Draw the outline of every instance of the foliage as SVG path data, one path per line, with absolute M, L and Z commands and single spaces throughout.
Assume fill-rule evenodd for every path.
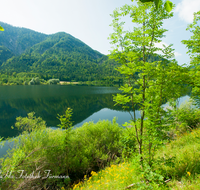
M 166 1 L 165 2 L 164 6 L 166 11 L 170 12 L 172 10 L 173 6 L 172 2 L 168 0 Z M 162 0 L 139 0 L 143 3 L 150 2 L 154 2 L 154 3 L 156 7 L 157 10 L 160 4 L 161 4 Z
M 199 108 L 195 107 L 192 101 L 190 101 L 180 105 L 180 108 L 175 105 L 174 107 L 172 103 L 168 109 L 168 112 L 166 116 L 162 119 L 165 119 L 167 124 L 170 125 L 169 128 L 171 130 L 171 134 L 170 132 L 168 132 L 168 136 L 173 136 L 177 134 L 173 134 L 173 131 L 177 133 L 178 134 L 182 134 L 186 132 L 187 131 L 191 131 L 191 130 L 199 127 L 200 125 L 200 112 Z
M 182 40 L 182 43 L 185 44 L 188 49 L 188 52 L 186 52 L 190 55 L 191 61 L 190 63 L 193 65 L 198 65 L 199 63 L 200 57 L 199 59 L 200 46 L 199 48 L 200 40 L 200 29 L 199 25 L 200 17 L 200 11 L 195 13 L 194 14 L 194 19 L 192 24 L 189 24 L 186 30 L 189 30 L 192 34 L 192 35 L 189 40 Z
M 19 131 L 31 132 L 41 128 L 45 128 L 46 126 L 45 120 L 44 122 L 42 119 L 42 118 L 34 116 L 35 113 L 33 112 L 30 113 L 29 112 L 27 117 L 21 117 L 21 116 L 16 118 L 15 128 L 16 126 Z
M 122 163 L 118 164 L 114 164 L 96 173 L 97 172 L 91 171 L 91 177 L 87 178 L 85 175 L 84 181 L 73 185 L 73 189 L 83 189 L 81 190 L 90 189 L 104 189 L 102 188 L 111 189 L 158 189 L 162 190 L 166 189 L 199 189 L 200 163 L 199 157 L 200 139 L 200 129 L 195 129 L 191 132 L 188 132 L 180 136 L 174 141 L 165 145 L 161 148 L 161 146 L 156 152 L 154 161 L 152 167 L 145 165 L 142 171 L 139 163 L 136 155 Z
M 124 109 L 131 107 L 133 111 L 133 114 L 131 123 L 135 129 L 135 138 L 137 142 L 137 147 L 138 151 L 141 156 L 141 163 L 143 159 L 143 154 L 148 153 L 150 159 L 153 155 L 152 150 L 159 144 L 162 142 L 160 137 L 164 126 L 163 123 L 162 116 L 166 113 L 162 106 L 163 102 L 171 98 L 178 98 L 181 94 L 182 85 L 181 81 L 187 69 L 179 66 L 173 58 L 173 53 L 172 44 L 167 47 L 163 45 L 163 49 L 155 47 L 155 43 L 160 43 L 165 31 L 167 30 L 161 28 L 164 19 L 168 19 L 174 15 L 166 11 L 162 5 L 157 9 L 155 9 L 155 5 L 151 2 L 145 3 L 138 2 L 137 6 L 129 5 L 125 5 L 119 9 L 114 10 L 112 15 L 113 19 L 112 25 L 115 32 L 110 35 L 111 44 L 115 45 L 111 53 L 111 58 L 114 59 L 122 65 L 116 69 L 126 78 L 126 84 L 119 89 L 124 93 L 114 96 L 114 101 L 118 104 L 122 105 Z M 123 27 L 124 23 L 119 21 L 125 16 L 129 16 L 134 24 L 137 24 L 137 29 L 135 26 L 132 31 L 124 31 Z M 141 112 L 141 117 L 137 121 L 135 113 L 136 107 L 137 106 Z M 151 62 L 149 58 L 156 55 L 159 59 Z M 157 51 L 161 51 L 163 54 L 157 55 Z M 144 121 L 148 118 L 147 122 Z
M 61 81 L 58 79 L 49 79 L 48 82 L 48 84 L 57 84 Z
M 10 58 L 14 55 L 12 51 L 11 51 L 7 48 L 4 46 L 0 46 L 0 65 L 2 65 L 2 63 L 6 61 L 6 60 Z
M 40 84 L 40 80 L 39 77 L 35 77 L 37 78 L 32 78 L 30 82 L 27 84 L 32 85 L 39 85 Z
M 57 118 L 60 120 L 60 124 L 58 125 L 61 129 L 65 128 L 63 129 L 68 129 L 72 127 L 72 123 L 71 119 L 72 115 L 72 109 L 68 108 L 65 112 L 65 114 L 63 115 L 59 115 L 59 113 Z
M 40 78 L 42 77 L 41 76 L 40 74 L 34 73 L 27 73 L 23 72 L 19 73 L 14 72 L 12 73 L 1 73 L 0 76 L 1 85 L 21 85 L 25 84 L 26 85 L 32 80 L 31 84 L 32 83 L 33 85 L 35 82 L 35 78 L 39 77 L 40 79 L 39 79 L 42 83 L 42 80 L 45 80 Z M 38 80 L 37 78 L 36 80 Z
M 68 142 L 69 153 L 68 157 L 69 159 L 68 163 L 70 163 L 68 167 L 69 167 L 69 172 L 73 172 L 74 177 L 80 179 L 82 173 L 89 174 L 92 170 L 96 171 L 104 167 L 114 160 L 121 157 L 123 144 L 121 143 L 120 138 L 122 134 L 123 129 L 117 125 L 114 119 L 113 123 L 106 121 L 100 121 L 95 124 L 91 122 L 87 123 L 84 123 L 82 127 L 76 129 L 71 131 L 71 135 L 69 135 Z
M 135 134 L 134 128 L 132 127 L 126 127 L 123 132 L 123 134 L 121 138 L 120 139 L 121 142 L 123 146 L 123 155 L 122 155 L 124 158 L 125 159 L 130 157 L 135 154 L 136 150 L 136 141 L 133 137 Z
M 188 25 L 187 30 L 189 30 L 192 34 L 192 35 L 189 40 L 182 40 L 182 43 L 185 44 L 188 49 L 188 53 L 190 57 L 190 60 L 191 70 L 190 72 L 191 80 L 187 82 L 193 87 L 193 93 L 199 95 L 200 89 L 200 81 L 199 79 L 200 67 L 200 28 L 199 24 L 200 20 L 200 11 L 199 11 L 195 13 L 194 14 L 194 18 L 193 23 Z
M 200 146 L 200 131 L 199 129 L 195 129 L 191 132 L 186 132 L 182 135 L 177 137 L 177 139 L 169 144 L 168 144 L 161 149 L 157 153 L 156 157 L 162 157 L 163 159 L 163 163 L 157 164 L 154 165 L 155 169 L 159 167 L 162 174 L 167 177 L 179 180 L 183 177 L 188 176 L 188 171 L 193 177 L 195 176 L 199 173 L 200 169 L 199 150 Z M 171 164 L 166 164 L 166 160 L 169 160 L 171 157 Z
M 28 189 L 33 188 L 37 189 L 42 188 L 49 188 L 51 189 L 69 185 L 72 182 L 83 177 L 84 174 L 89 174 L 92 170 L 96 171 L 104 167 L 113 161 L 116 161 L 121 158 L 123 147 L 122 141 L 120 140 L 123 135 L 124 129 L 119 126 L 114 119 L 113 123 L 106 121 L 100 121 L 95 124 L 91 122 L 89 123 L 85 123 L 82 127 L 71 130 L 60 130 L 61 129 L 54 130 L 46 128 L 45 123 L 41 118 L 36 118 L 33 113 L 29 113 L 28 117 L 22 118 L 21 117 L 17 118 L 16 126 L 20 129 L 25 129 L 22 135 L 10 141 L 14 141 L 14 146 L 8 153 L 5 158 L 1 159 L 2 173 L 4 181 L 2 184 L 2 188 L 7 189 Z M 49 171 L 50 171 L 49 176 L 68 176 L 68 178 L 59 178 L 47 177 Z M 9 177 L 11 171 L 13 178 Z M 70 116 L 69 109 L 66 113 Z M 66 131 L 68 136 L 66 137 Z
M 119 164 L 114 164 L 104 170 L 102 170 L 97 173 L 93 171 L 91 173 L 91 177 L 87 178 L 85 175 L 84 182 L 80 181 L 78 184 L 74 184 L 73 189 L 77 190 L 80 189 L 96 189 L 100 190 L 104 188 L 105 189 L 137 189 L 143 190 L 158 189 L 169 189 L 162 183 L 158 184 L 159 178 L 156 177 L 161 175 L 154 173 L 156 172 L 149 171 L 152 169 L 148 168 L 150 170 L 145 173 L 145 177 L 137 161 L 136 163 L 133 158 L 133 161 L 129 161 L 123 162 Z M 146 177 L 149 179 L 149 181 L 143 181 Z M 154 180 L 150 179 L 154 174 Z M 163 182 L 162 178 L 162 176 L 160 180 L 161 181 Z M 156 182 L 156 178 L 158 179 Z M 147 173 L 148 173 L 148 178 L 147 175 Z
M 2 188 L 7 189 L 29 189 L 33 188 L 37 189 L 46 186 L 46 184 L 50 185 L 58 182 L 57 179 L 47 179 L 48 170 L 50 170 L 52 175 L 58 175 L 63 172 L 61 165 L 60 157 L 62 156 L 62 149 L 61 147 L 63 143 L 63 136 L 60 131 L 58 131 L 47 129 L 38 129 L 34 131 L 29 134 L 25 134 L 20 136 L 14 140 L 15 147 L 9 151 L 7 158 L 4 158 L 2 165 L 2 173 L 4 177 L 5 181 L 2 185 Z M 12 172 L 13 178 L 6 177 L 6 172 Z M 32 176 L 34 177 L 25 177 L 23 176 Z M 39 176 L 38 178 L 34 176 Z

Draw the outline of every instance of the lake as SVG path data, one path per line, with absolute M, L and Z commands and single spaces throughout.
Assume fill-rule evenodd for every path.
M 27 113 L 34 111 L 36 116 L 41 118 L 46 121 L 48 127 L 56 127 L 60 123 L 57 118 L 57 114 L 64 114 L 66 109 L 69 107 L 73 109 L 73 114 L 72 118 L 73 124 L 77 127 L 81 126 L 85 122 L 92 121 L 96 123 L 99 119 L 107 119 L 111 121 L 115 117 L 117 117 L 117 122 L 121 125 L 131 119 L 129 113 L 122 110 L 121 106 L 114 106 L 113 97 L 116 93 L 120 93 L 117 87 L 108 87 L 86 86 L 76 86 L 54 85 L 40 85 L 36 86 L 0 86 L 0 136 L 5 138 L 10 137 L 14 137 L 20 134 L 17 129 L 11 129 L 11 126 L 14 126 L 17 117 L 21 116 L 23 117 L 27 116 Z M 6 150 L 8 149 L 9 143 L 8 143 L 2 148 L 0 148 L 0 157 L 5 154 Z M 189 99 L 189 96 L 185 96 L 180 99 L 180 103 L 185 101 Z M 136 110 L 136 116 L 139 117 L 140 116 L 140 112 Z
M 11 129 L 11 126 L 14 126 L 17 117 L 21 116 L 23 117 L 27 116 L 27 113 L 34 111 L 36 116 L 41 118 L 46 121 L 48 127 L 55 127 L 59 124 L 59 120 L 57 118 L 57 114 L 64 114 L 66 109 L 69 107 L 73 109 L 73 115 L 72 117 L 73 125 L 77 126 L 81 126 L 85 122 L 93 121 L 96 122 L 100 119 L 105 119 L 112 120 L 114 116 L 118 118 L 117 121 L 120 125 L 131 119 L 129 113 L 122 110 L 121 106 L 114 106 L 113 95 L 119 92 L 118 87 L 109 87 L 87 86 L 77 86 L 55 85 L 34 85 L 32 86 L 0 86 L 0 136 L 5 138 L 10 137 L 17 136 L 19 133 L 17 129 Z M 190 97 L 185 96 L 182 101 Z M 138 117 L 140 114 L 138 110 L 136 113 Z
M 0 136 L 5 138 L 10 137 L 16 136 L 19 134 L 17 129 L 11 129 L 11 126 L 14 126 L 17 117 L 21 116 L 23 117 L 27 116 L 27 113 L 34 111 L 36 116 L 41 118 L 47 122 L 47 126 L 51 126 L 55 127 L 59 124 L 59 120 L 57 118 L 57 114 L 64 114 L 66 109 L 69 107 L 73 109 L 73 117 L 72 115 L 73 125 L 80 126 L 85 119 L 90 118 L 90 120 L 105 119 L 112 117 L 113 113 L 108 113 L 109 111 L 116 110 L 122 111 L 121 107 L 115 107 L 113 100 L 113 95 L 119 92 L 118 88 L 114 87 L 81 86 L 50 85 L 36 85 L 34 86 L 0 86 Z M 123 122 L 119 120 L 124 118 L 123 116 L 117 121 Z M 104 110 L 97 114 L 100 110 Z

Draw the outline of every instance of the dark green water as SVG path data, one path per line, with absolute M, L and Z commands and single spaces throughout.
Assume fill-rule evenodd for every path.
M 129 121 L 131 118 L 128 112 L 124 112 L 120 106 L 118 107 L 114 106 L 113 95 L 119 92 L 117 87 L 102 87 L 80 86 L 71 86 L 49 85 L 39 86 L 0 86 L 0 136 L 5 138 L 10 137 L 14 137 L 20 134 L 18 130 L 10 128 L 15 125 L 16 117 L 20 116 L 24 117 L 28 115 L 26 114 L 34 111 L 36 116 L 39 116 L 46 121 L 48 127 L 55 127 L 59 124 L 59 120 L 57 118 L 57 114 L 64 114 L 65 110 L 69 107 L 73 109 L 73 115 L 72 119 L 74 122 L 73 124 L 78 127 L 82 125 L 85 121 L 86 122 L 92 121 L 96 123 L 100 119 L 106 119 L 111 120 L 115 117 L 117 117 L 117 121 L 120 125 L 124 123 Z M 6 154 L 7 149 L 12 145 L 6 141 L 5 147 L 0 147 L 0 157 Z M 185 96 L 180 99 L 180 103 L 187 101 L 189 98 L 189 96 Z M 139 111 L 136 111 L 136 116 L 139 117 L 140 115 Z
M 101 119 L 108 119 L 101 114 L 97 116 L 93 113 L 95 113 L 103 109 L 107 109 L 107 116 L 109 111 L 110 110 L 118 110 L 122 111 L 121 107 L 115 107 L 113 101 L 113 95 L 120 91 L 115 87 L 103 87 L 81 86 L 47 85 L 41 85 L 37 86 L 0 86 L 0 137 L 12 137 L 18 135 L 18 131 L 15 129 L 11 129 L 11 125 L 13 127 L 16 120 L 16 117 L 21 116 L 25 117 L 28 113 L 34 111 L 36 116 L 40 116 L 44 120 L 45 120 L 48 126 L 56 126 L 59 124 L 59 120 L 57 118 L 57 114 L 64 114 L 65 110 L 69 107 L 73 109 L 73 115 L 72 119 L 74 122 L 73 124 L 78 126 L 83 121 L 92 115 L 94 115 L 95 121 L 96 118 Z
M 19 131 L 10 127 L 15 125 L 16 117 L 20 116 L 24 117 L 28 115 L 26 114 L 34 111 L 36 116 L 41 118 L 46 121 L 48 127 L 55 127 L 59 124 L 59 120 L 57 118 L 57 114 L 64 114 L 65 110 L 69 107 L 73 109 L 73 114 L 72 118 L 74 126 L 81 126 L 85 122 L 92 121 L 96 122 L 100 119 L 106 119 L 111 120 L 115 117 L 117 117 L 117 123 L 122 124 L 128 122 L 131 118 L 128 112 L 124 112 L 120 106 L 116 107 L 113 101 L 113 95 L 119 92 L 117 87 L 113 87 L 80 86 L 48 85 L 41 85 L 37 86 L 0 86 L 0 136 L 5 138 L 9 137 L 13 137 L 19 135 Z M 180 101 L 184 101 L 190 97 L 186 96 Z M 141 114 L 137 110 L 136 115 L 138 116 Z

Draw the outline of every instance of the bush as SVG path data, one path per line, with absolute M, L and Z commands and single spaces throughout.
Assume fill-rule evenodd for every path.
M 100 121 L 95 124 L 91 122 L 83 124 L 82 127 L 69 130 L 62 130 L 60 129 L 54 130 L 46 128 L 45 122 L 40 118 L 36 118 L 32 112 L 27 117 L 23 118 L 21 117 L 17 118 L 16 127 L 22 130 L 25 130 L 22 135 L 12 140 L 15 144 L 14 148 L 10 150 L 5 159 L 3 159 L 1 164 L 2 168 L 2 173 L 5 177 L 1 185 L 3 189 L 35 189 L 46 188 L 55 189 L 59 187 L 68 185 L 75 180 L 83 178 L 84 174 L 88 174 L 92 171 L 96 171 L 103 168 L 114 160 L 121 158 L 124 147 L 122 139 L 125 130 L 117 124 L 114 119 L 112 123 L 109 121 Z M 49 177 L 45 178 L 49 170 L 51 176 L 69 176 L 69 178 L 51 178 Z M 12 171 L 14 178 L 5 178 L 6 174 L 8 171 Z M 22 178 L 24 175 L 31 176 L 41 176 L 37 178 L 29 177 Z
M 45 186 L 45 184 L 50 187 L 51 186 L 56 186 L 57 182 L 61 182 L 65 179 L 56 179 L 46 178 L 48 174 L 55 176 L 65 173 L 63 166 L 64 165 L 62 155 L 63 157 L 63 149 L 62 147 L 64 143 L 64 135 L 59 131 L 48 129 L 41 130 L 37 130 L 36 132 L 31 132 L 30 135 L 21 136 L 15 140 L 15 147 L 8 153 L 8 157 L 3 160 L 2 167 L 2 174 L 6 176 L 6 172 L 12 172 L 12 176 L 15 178 L 8 178 L 4 177 L 5 181 L 2 185 L 2 189 L 25 189 L 23 190 L 32 189 L 39 189 Z M 39 176 L 38 178 L 34 178 L 35 176 Z M 30 176 L 31 178 L 27 177 L 26 176 Z
M 177 136 L 173 133 L 181 134 L 185 133 L 187 131 L 191 131 L 191 130 L 199 127 L 200 123 L 200 109 L 195 107 L 192 103 L 193 102 L 188 102 L 184 104 L 183 104 L 177 109 L 171 109 L 173 108 L 168 109 L 168 114 L 165 118 L 168 124 L 167 125 L 171 124 L 170 125 L 169 127 L 171 131 L 167 132 L 170 134 L 170 133 L 172 134 L 168 136 Z
M 113 160 L 120 157 L 122 153 L 123 146 L 120 140 L 123 130 L 114 120 L 113 123 L 104 120 L 98 122 L 95 124 L 91 122 L 88 123 L 84 123 L 82 127 L 72 130 L 71 134 L 68 140 L 68 145 L 69 150 L 68 155 L 69 171 L 75 175 L 74 177 L 77 178 L 83 177 L 84 173 L 88 174 L 92 171 L 96 171 L 103 168 Z
M 29 81 L 29 85 L 39 85 L 40 84 L 40 80 L 39 77 L 35 77 L 37 78 L 32 78 L 30 82 Z
M 58 79 L 49 79 L 48 82 L 48 84 L 57 84 L 61 81 Z
M 200 109 L 196 108 L 192 105 L 193 104 L 189 102 L 185 104 L 184 104 L 177 110 L 177 114 L 178 120 L 179 121 L 182 123 L 183 123 L 189 127 L 191 129 L 197 128 L 200 123 Z
M 28 85 L 29 83 L 26 81 L 24 81 L 24 85 Z

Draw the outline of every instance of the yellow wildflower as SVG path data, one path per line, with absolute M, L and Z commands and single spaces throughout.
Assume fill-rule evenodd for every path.
M 192 174 L 189 172 L 186 173 L 190 176 Z

